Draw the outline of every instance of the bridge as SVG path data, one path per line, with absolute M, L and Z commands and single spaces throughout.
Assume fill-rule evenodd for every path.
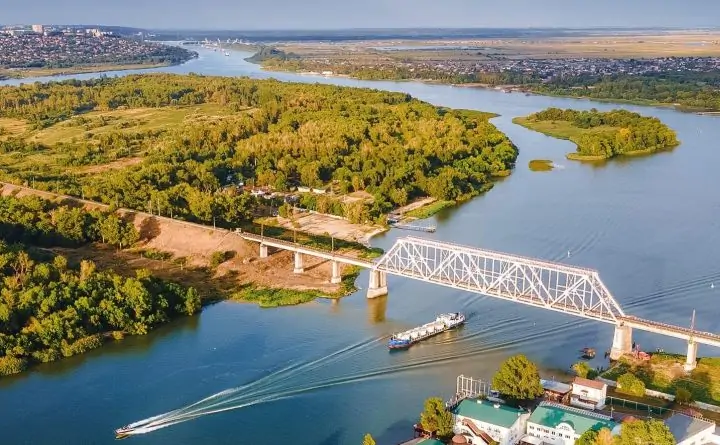
M 696 365 L 698 343 L 720 347 L 720 335 L 689 328 L 652 321 L 626 314 L 603 283 L 595 270 L 471 247 L 410 236 L 398 239 L 384 255 L 373 262 L 247 233 L 239 233 L 246 240 L 260 243 L 260 257 L 267 257 L 267 246 L 295 251 L 295 273 L 302 273 L 302 254 L 311 255 L 333 261 L 332 282 L 339 282 L 338 263 L 350 264 L 370 269 L 370 280 L 368 288 L 368 299 L 387 294 L 387 274 L 404 277 L 484 295 L 611 324 L 616 326 L 610 355 L 614 360 L 632 351 L 632 330 L 636 329 L 686 340 L 688 344 L 685 370 L 692 370 Z

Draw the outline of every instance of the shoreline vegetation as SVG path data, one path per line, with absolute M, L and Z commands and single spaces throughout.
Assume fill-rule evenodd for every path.
M 59 68 L 22 68 L 4 69 L 0 68 L 0 80 L 15 79 L 21 79 L 39 77 L 48 77 L 69 75 L 91 73 L 100 73 L 114 71 L 120 71 L 139 70 L 168 67 L 183 64 L 188 60 L 180 62 L 146 63 L 110 64 L 86 65 L 81 65 Z
M 607 112 L 600 112 L 595 109 L 588 111 L 565 110 L 554 108 L 549 108 L 525 117 L 513 118 L 514 123 L 555 138 L 568 140 L 576 144 L 576 152 L 566 154 L 566 159 L 582 161 L 603 161 L 619 155 L 627 156 L 644 155 L 676 147 L 679 143 L 675 132 L 657 118 L 647 117 L 624 110 L 614 110 Z
M 580 75 L 546 82 L 532 76 L 524 76 L 513 73 L 476 73 L 468 75 L 453 75 L 425 67 L 413 69 L 403 66 L 384 66 L 379 70 L 349 63 L 316 66 L 301 56 L 274 48 L 265 48 L 245 60 L 261 65 L 263 69 L 270 71 L 294 72 L 300 74 L 321 74 L 334 77 L 347 77 L 364 80 L 414 81 L 463 87 L 495 89 L 512 92 L 630 104 L 675 108 L 679 111 L 706 114 L 720 114 L 720 75 L 709 73 L 664 73 L 637 75 L 592 76 Z
M 530 161 L 529 162 L 529 168 L 531 171 L 542 172 L 547 171 L 551 171 L 554 169 L 554 165 L 551 160 L 539 159 L 535 159 Z

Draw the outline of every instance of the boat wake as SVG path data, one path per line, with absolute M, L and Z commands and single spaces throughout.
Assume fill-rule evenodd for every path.
M 339 384 L 349 383 L 355 379 L 363 379 L 364 375 L 347 376 L 341 379 L 329 379 L 322 381 L 310 381 L 303 385 L 292 386 L 285 382 L 292 382 L 294 377 L 301 375 L 308 376 L 314 376 L 313 372 L 338 362 L 348 360 L 361 354 L 374 347 L 378 346 L 382 338 L 373 338 L 346 347 L 325 356 L 309 362 L 291 364 L 245 385 L 221 391 L 181 408 L 134 422 L 116 431 L 117 435 L 122 437 L 147 433 L 208 415 L 288 398 L 309 391 Z

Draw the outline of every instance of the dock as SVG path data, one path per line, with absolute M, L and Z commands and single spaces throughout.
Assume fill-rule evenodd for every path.
M 433 225 L 429 226 L 416 225 L 407 223 L 395 223 L 390 225 L 391 227 L 400 229 L 405 230 L 428 232 L 432 233 L 436 231 L 436 226 Z

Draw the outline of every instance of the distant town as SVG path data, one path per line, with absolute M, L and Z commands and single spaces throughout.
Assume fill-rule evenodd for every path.
M 61 29 L 39 25 L 33 25 L 29 27 L 12 27 L 0 29 L 0 68 L 9 69 L 48 68 L 64 68 L 83 65 L 164 64 L 178 64 L 197 56 L 194 52 L 185 49 L 154 42 L 146 42 L 142 33 L 131 38 L 124 37 L 111 31 L 95 28 L 69 28 Z

